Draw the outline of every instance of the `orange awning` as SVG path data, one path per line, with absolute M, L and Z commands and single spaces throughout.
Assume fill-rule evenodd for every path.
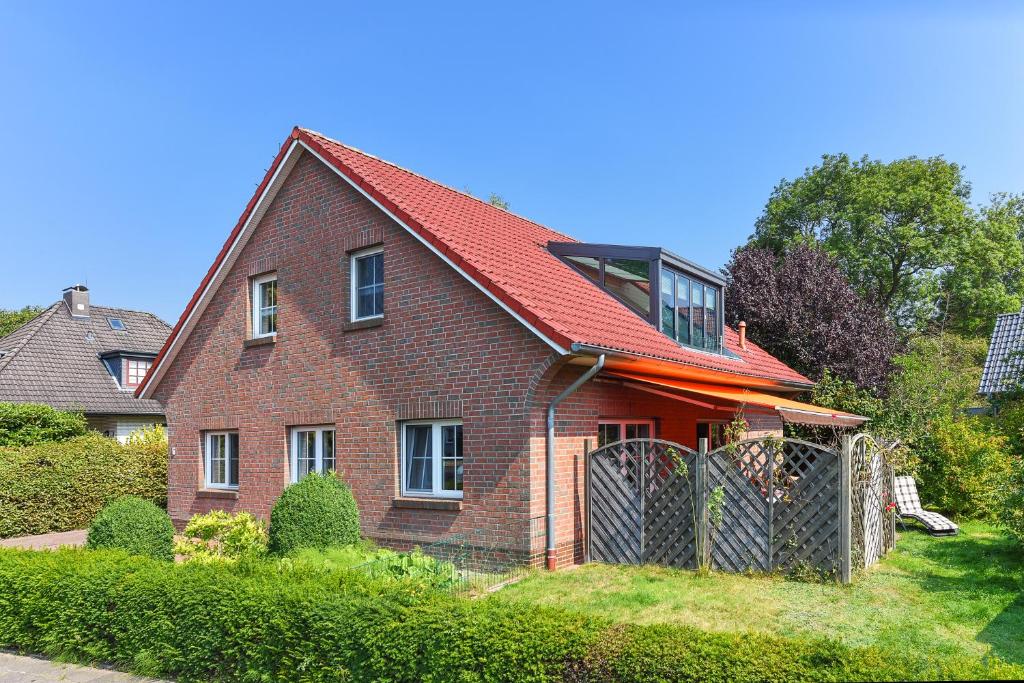
M 708 397 L 740 404 L 746 404 L 764 407 L 777 411 L 784 420 L 795 423 L 819 425 L 848 426 L 857 426 L 865 422 L 869 418 L 797 401 L 740 387 L 706 384 L 682 380 L 635 374 L 619 370 L 604 371 L 602 375 Z

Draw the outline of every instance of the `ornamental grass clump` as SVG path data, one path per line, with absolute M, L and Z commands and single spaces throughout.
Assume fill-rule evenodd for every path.
M 135 555 L 144 555 L 155 559 L 173 561 L 174 527 L 168 514 L 151 502 L 133 496 L 125 496 L 111 502 L 102 509 L 89 528 L 86 546 L 91 549 L 121 549 Z
M 310 473 L 300 481 L 287 487 L 273 507 L 270 520 L 269 541 L 270 552 L 279 555 L 285 555 L 301 549 L 325 550 L 332 547 L 350 545 L 360 542 L 359 515 L 357 505 L 349 487 L 334 474 L 321 475 L 317 473 Z

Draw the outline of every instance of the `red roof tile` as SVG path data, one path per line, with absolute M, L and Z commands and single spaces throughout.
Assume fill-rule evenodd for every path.
M 575 239 L 307 129 L 295 128 L 171 334 L 154 366 L 158 366 L 237 236 L 293 139 L 302 142 L 363 190 L 505 304 L 560 346 L 567 348 L 576 343 L 710 370 L 790 383 L 811 384 L 809 380 L 749 341 L 746 350 L 739 350 L 737 333 L 727 327 L 724 343 L 739 359 L 683 348 L 547 250 L 549 241 L 566 242 Z M 158 373 L 150 372 L 147 381 Z

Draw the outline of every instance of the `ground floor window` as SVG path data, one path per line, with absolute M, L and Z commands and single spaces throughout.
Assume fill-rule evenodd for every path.
M 291 481 L 295 483 L 311 472 L 317 472 L 323 474 L 334 471 L 336 467 L 335 450 L 335 427 L 296 427 L 291 430 Z
M 461 498 L 463 494 L 463 428 L 460 421 L 448 421 L 412 422 L 402 423 L 401 459 L 402 495 Z
M 654 420 L 631 418 L 600 418 L 598 426 L 598 448 L 622 440 L 631 439 L 654 438 Z
M 233 489 L 238 487 L 239 463 L 238 457 L 239 443 L 239 437 L 237 432 L 208 432 L 205 437 L 205 487 L 210 488 L 220 488 Z
M 708 447 L 709 451 L 722 447 L 726 444 L 726 438 L 725 431 L 726 423 L 722 422 L 697 422 L 697 442 L 699 446 L 699 439 L 705 438 L 708 439 Z

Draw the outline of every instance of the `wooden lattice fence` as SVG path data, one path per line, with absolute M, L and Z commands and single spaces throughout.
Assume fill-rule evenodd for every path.
M 891 469 L 873 440 L 865 435 L 844 439 L 841 451 L 796 439 L 746 440 L 708 452 L 703 439 L 699 452 L 668 441 L 653 439 L 626 440 L 605 446 L 587 455 L 587 544 L 589 560 L 634 564 L 653 563 L 692 569 L 702 565 L 729 572 L 807 570 L 849 581 L 852 568 L 868 566 L 890 548 L 895 537 L 894 515 L 876 502 L 891 499 Z

